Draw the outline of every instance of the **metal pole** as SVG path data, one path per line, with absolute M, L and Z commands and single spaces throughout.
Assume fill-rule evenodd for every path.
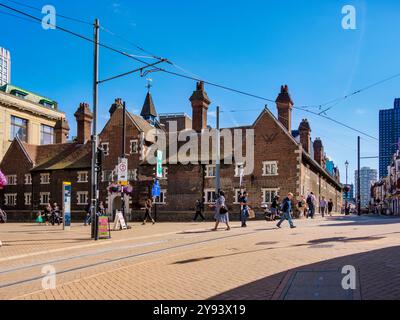
M 358 207 L 358 214 L 360 217 L 361 213 L 361 184 L 360 186 L 361 180 L 361 138 L 362 137 L 358 136 L 358 168 L 357 183 L 358 181 L 357 189 L 358 197 L 357 195 Z
M 124 100 L 123 105 L 123 109 L 122 128 L 122 154 L 121 158 L 124 159 L 126 156 L 126 111 L 126 103 Z M 124 218 L 126 224 L 127 224 L 125 206 L 125 196 L 122 189 L 121 190 L 122 214 Z
M 216 188 L 217 198 L 219 195 L 219 193 L 221 189 L 220 172 L 220 155 L 221 157 L 220 150 L 220 108 L 221 107 L 217 106 L 216 111 L 216 116 L 217 136 L 217 141 L 216 164 Z
M 91 210 L 91 222 L 92 220 L 91 233 L 92 239 L 98 240 L 97 215 L 96 213 L 97 209 L 98 193 L 97 168 L 96 170 L 97 162 L 97 150 L 98 146 L 97 127 L 97 115 L 98 99 L 99 63 L 99 20 L 95 18 L 94 31 L 94 67 L 93 90 L 93 114 L 92 137 L 92 150 L 91 173 L 91 203 L 92 201 Z

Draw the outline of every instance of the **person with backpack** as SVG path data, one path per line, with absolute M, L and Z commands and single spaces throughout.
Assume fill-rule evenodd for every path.
M 313 192 L 310 192 L 310 193 L 307 198 L 308 213 L 307 218 L 309 218 L 314 219 L 315 211 L 315 207 L 316 199 Z
M 225 231 L 230 231 L 231 229 L 229 223 L 229 215 L 228 208 L 225 202 L 225 193 L 221 190 L 215 204 L 210 207 L 215 209 L 215 217 L 216 223 L 214 229 L 211 230 L 213 231 L 217 231 L 220 223 L 225 223 L 227 227 Z
M 281 226 L 281 224 L 286 220 L 288 220 L 291 230 L 292 229 L 296 228 L 293 223 L 291 214 L 292 208 L 292 204 L 293 194 L 291 193 L 289 193 L 287 197 L 284 200 L 283 199 L 281 211 L 282 209 L 282 215 L 281 219 L 277 225 L 277 226 L 280 230 Z

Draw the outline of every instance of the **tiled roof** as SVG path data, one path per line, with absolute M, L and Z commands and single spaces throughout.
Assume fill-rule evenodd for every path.
M 91 164 L 91 147 L 90 143 L 83 144 L 73 143 L 45 145 L 33 145 L 22 142 L 22 144 L 33 163 L 33 171 L 44 171 L 68 169 L 88 168 Z

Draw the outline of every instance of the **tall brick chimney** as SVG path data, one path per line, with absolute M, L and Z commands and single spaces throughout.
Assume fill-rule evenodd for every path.
M 57 121 L 55 126 L 54 129 L 55 139 L 55 143 L 58 144 L 66 143 L 69 133 L 70 130 L 68 122 L 66 118 L 62 118 Z
M 123 107 L 123 103 L 121 98 L 117 98 L 110 108 L 109 113 L 110 113 L 110 117 L 112 116 L 115 111 L 119 108 L 122 108 Z
M 81 144 L 85 143 L 91 139 L 91 128 L 93 117 L 93 115 L 91 111 L 90 112 L 89 104 L 85 103 L 81 103 L 78 109 L 74 115 L 76 117 L 77 125 L 77 142 Z
M 198 132 L 201 132 L 202 130 L 207 128 L 207 116 L 208 108 L 211 102 L 207 94 L 204 89 L 204 82 L 198 82 L 196 86 L 196 91 L 194 91 L 190 99 L 192 106 L 192 129 Z
M 321 139 L 320 138 L 316 138 L 313 144 L 314 152 L 314 160 L 324 168 L 325 168 L 325 156 L 323 144 Z
M 290 134 L 292 130 L 292 109 L 294 104 L 291 98 L 289 93 L 289 89 L 287 85 L 283 86 L 281 86 L 281 91 L 276 101 L 278 112 L 278 118 L 281 123 L 286 127 Z
M 300 140 L 301 143 L 303 148 L 306 152 L 310 154 L 311 150 L 311 128 L 309 123 L 307 119 L 303 119 L 299 126 Z

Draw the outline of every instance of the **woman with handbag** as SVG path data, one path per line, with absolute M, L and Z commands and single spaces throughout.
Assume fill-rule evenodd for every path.
M 225 203 L 225 195 L 223 191 L 220 191 L 219 195 L 214 206 L 211 206 L 215 208 L 215 219 L 216 221 L 215 228 L 211 230 L 216 231 L 217 231 L 220 223 L 225 223 L 227 227 L 226 231 L 228 231 L 231 229 L 229 223 L 229 214 L 228 209 Z

